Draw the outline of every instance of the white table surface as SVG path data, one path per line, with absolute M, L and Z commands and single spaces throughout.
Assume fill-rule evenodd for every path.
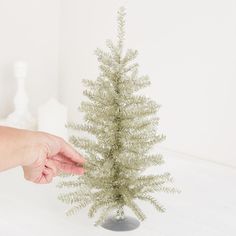
M 162 168 L 171 172 L 175 180 L 175 185 L 181 189 L 183 193 L 175 195 L 161 194 L 157 196 L 167 209 L 165 214 L 157 213 L 149 204 L 141 203 L 140 205 L 148 217 L 139 228 L 133 231 L 125 232 L 114 232 L 98 227 L 93 226 L 93 220 L 88 219 L 86 209 L 82 210 L 79 215 L 68 217 L 64 214 L 68 206 L 63 204 L 56 199 L 59 191 L 55 186 L 55 182 L 48 185 L 36 185 L 26 181 L 23 179 L 22 170 L 18 168 L 8 171 L 0 173 L 0 236 L 77 236 L 81 235 L 92 236 L 104 236 L 121 234 L 126 235 L 167 236 L 236 236 L 236 169 L 204 161 L 189 158 L 182 155 L 164 151 L 166 163 Z

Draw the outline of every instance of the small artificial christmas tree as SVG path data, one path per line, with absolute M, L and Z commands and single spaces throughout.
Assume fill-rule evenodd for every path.
M 90 206 L 88 214 L 91 218 L 100 210 L 100 216 L 95 224 L 101 224 L 108 216 L 112 211 L 116 211 L 116 219 L 124 219 L 124 207 L 129 207 L 140 221 L 145 220 L 145 215 L 135 201 L 136 199 L 147 201 L 153 205 L 157 211 L 163 212 L 164 208 L 151 194 L 155 192 L 164 192 L 173 193 L 177 191 L 174 188 L 164 185 L 172 180 L 169 173 L 165 173 L 156 175 L 144 175 L 143 171 L 152 166 L 163 164 L 163 159 L 160 154 L 154 155 L 149 153 L 152 147 L 163 140 L 165 136 L 157 134 L 158 119 L 156 113 L 159 107 L 155 102 L 144 96 L 137 94 L 138 89 L 139 90 L 151 84 L 147 76 L 138 77 L 138 64 L 132 62 L 137 57 L 137 51 L 129 49 L 125 54 L 123 52 L 125 16 L 124 8 L 120 8 L 118 12 L 118 40 L 117 44 L 107 41 L 109 52 L 105 52 L 99 49 L 95 50 L 99 62 L 101 73 L 95 81 L 85 80 L 84 82 L 88 89 L 84 91 L 84 95 L 88 97 L 88 101 L 82 103 L 80 108 L 85 114 L 85 123 L 81 125 L 71 124 L 68 127 L 92 134 L 95 138 L 85 138 L 72 136 L 70 140 L 74 146 L 85 151 L 84 155 L 86 159 L 85 172 L 83 176 L 74 176 L 72 180 L 67 180 L 60 182 L 59 187 L 66 187 L 74 189 L 74 191 L 61 194 L 58 198 L 66 203 L 74 205 L 68 212 L 68 215 L 75 213 L 81 208 Z

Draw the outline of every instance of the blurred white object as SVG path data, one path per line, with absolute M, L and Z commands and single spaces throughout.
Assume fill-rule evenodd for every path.
M 19 61 L 14 64 L 14 77 L 16 78 L 17 84 L 17 90 L 16 94 L 14 98 L 14 112 L 9 115 L 6 119 L 1 121 L 1 124 L 13 127 L 20 128 L 32 129 L 33 131 L 35 128 L 35 121 L 28 108 L 28 98 L 25 89 L 25 79 L 27 76 L 28 67 L 27 63 L 22 61 Z
M 41 131 L 47 132 L 58 136 L 63 138 L 68 141 L 68 132 L 66 127 L 65 126 L 67 122 L 67 108 L 56 100 L 55 98 L 51 98 L 47 103 L 42 105 L 38 110 L 38 130 Z

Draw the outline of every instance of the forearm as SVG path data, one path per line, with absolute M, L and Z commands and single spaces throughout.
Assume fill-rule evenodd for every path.
M 22 130 L 6 127 L 4 127 L 0 126 L 0 171 L 6 170 L 15 167 L 19 166 L 24 164 L 24 152 L 25 144 L 23 144 L 23 140 L 22 140 L 24 135 Z M 27 131 L 25 131 L 26 136 L 27 135 Z

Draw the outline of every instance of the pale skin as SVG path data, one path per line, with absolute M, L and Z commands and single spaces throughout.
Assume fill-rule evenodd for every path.
M 47 133 L 31 131 L 0 126 L 0 172 L 12 168 L 19 166 L 22 166 L 25 179 L 35 183 L 42 184 L 50 183 L 54 177 L 61 173 L 83 174 L 84 170 L 83 166 L 84 162 L 84 158 L 66 142 L 62 139 L 56 136 Z

